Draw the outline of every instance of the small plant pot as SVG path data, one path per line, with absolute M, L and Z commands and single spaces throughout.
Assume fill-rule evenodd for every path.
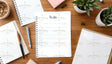
M 0 19 L 4 19 L 8 17 L 10 13 L 10 8 L 7 2 L 3 0 L 0 0 L 0 3 L 3 3 L 5 4 L 7 8 L 7 12 L 2 16 L 0 16 Z M 0 5 L 3 6 L 1 4 Z
M 105 10 L 109 8 L 105 8 L 103 9 L 102 9 L 99 13 L 96 18 L 96 24 L 101 27 L 105 27 L 105 25 L 103 21 L 101 19 L 101 13 Z M 112 24 L 112 23 L 110 24 L 106 25 L 108 26 L 111 26 Z
M 81 13 L 86 13 L 86 11 L 85 10 L 81 10 L 79 7 L 75 6 L 74 5 L 74 10 L 75 8 L 76 12 Z

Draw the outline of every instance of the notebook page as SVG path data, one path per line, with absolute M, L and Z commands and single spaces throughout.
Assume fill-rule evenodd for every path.
M 43 12 L 43 7 L 42 9 L 41 1 L 39 0 L 13 0 L 16 10 L 18 16 L 21 26 L 23 26 L 30 23 L 34 22 L 35 14 L 38 12 Z
M 110 58 L 112 43 L 112 37 L 98 33 L 96 33 L 96 32 L 85 29 L 82 29 L 80 37 L 76 50 L 72 64 L 108 64 L 108 61 L 110 60 L 109 56 Z
M 37 50 L 36 48 L 37 54 L 36 53 L 37 57 L 37 58 L 46 57 L 71 57 L 71 13 L 69 12 L 46 12 L 42 13 L 38 13 L 37 18 L 36 27 L 39 28 L 35 31 L 37 31 L 36 34 L 37 38 L 36 36 Z
M 6 64 L 22 56 L 19 43 L 17 35 L 17 31 L 15 26 L 14 23 L 15 22 L 11 22 L 1 27 L 0 28 L 0 53 L 1 51 L 0 56 L 4 64 Z M 26 54 L 30 53 L 28 51 L 28 49 L 23 51 L 25 51 L 25 55 Z M 25 49 L 26 44 L 25 46 L 25 42 L 23 46 Z

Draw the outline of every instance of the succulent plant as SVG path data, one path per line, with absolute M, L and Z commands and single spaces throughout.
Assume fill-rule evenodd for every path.
M 103 11 L 102 11 L 101 15 L 100 15 L 103 22 L 104 22 L 105 26 L 107 26 L 107 25 L 112 23 L 112 6 L 109 6 L 111 7 L 107 7 L 109 8 L 105 10 Z
M 72 2 L 73 4 L 82 10 L 85 10 L 86 11 L 88 16 L 90 16 L 90 11 L 93 11 L 93 8 L 99 9 L 102 8 L 98 5 L 101 5 L 97 2 L 100 0 L 76 0 Z

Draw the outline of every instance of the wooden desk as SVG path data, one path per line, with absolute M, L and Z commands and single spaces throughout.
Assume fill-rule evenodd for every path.
M 71 11 L 72 15 L 72 19 L 71 24 L 72 22 L 71 26 L 72 32 L 71 36 L 72 34 L 72 57 L 70 58 L 47 58 L 37 59 L 35 56 L 35 23 L 33 23 L 29 25 L 26 25 L 30 27 L 31 33 L 31 40 L 33 47 L 31 50 L 29 47 L 27 48 L 29 48 L 30 54 L 26 56 L 26 59 L 20 58 L 8 64 L 26 64 L 27 62 L 30 58 L 37 62 L 39 64 L 53 64 L 58 61 L 61 60 L 62 62 L 62 64 L 71 64 L 74 56 L 75 51 L 79 37 L 81 29 L 81 28 L 85 28 L 89 29 L 102 33 L 112 36 L 112 27 L 102 28 L 98 27 L 95 22 L 95 19 L 100 10 L 98 10 L 94 9 L 94 12 L 91 12 L 91 16 L 89 17 L 85 14 L 79 14 L 74 10 L 72 2 L 74 0 L 66 0 L 66 2 L 65 2 L 61 5 L 66 4 L 68 5 L 64 8 L 60 8 L 62 7 L 60 5 L 57 9 L 53 9 L 47 1 L 48 0 L 41 0 L 43 7 L 45 11 Z M 5 24 L 13 20 L 16 20 L 21 31 L 25 41 L 28 47 L 28 45 L 28 40 L 26 30 L 26 26 L 22 27 L 20 26 L 16 13 L 12 0 L 6 0 L 10 6 L 11 10 L 11 14 L 10 15 L 7 19 L 1 20 L 0 21 L 0 26 Z M 104 4 L 101 4 L 101 7 L 104 8 L 109 6 L 112 5 L 112 0 L 104 0 Z M 85 24 L 85 26 L 82 26 L 81 23 L 84 22 Z M 110 63 L 112 64 L 112 62 Z

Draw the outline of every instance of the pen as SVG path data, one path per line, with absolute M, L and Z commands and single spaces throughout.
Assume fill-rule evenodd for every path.
M 24 50 L 21 42 L 21 38 L 19 33 L 17 32 L 19 42 L 22 55 L 25 60 Z
M 100 0 L 101 3 L 104 3 L 104 0 Z
M 57 64 L 61 64 L 61 61 L 56 62 L 58 63 L 54 63 Z
M 30 49 L 32 47 L 31 44 L 30 33 L 29 27 L 26 27 L 27 31 L 28 38 L 29 44 Z

